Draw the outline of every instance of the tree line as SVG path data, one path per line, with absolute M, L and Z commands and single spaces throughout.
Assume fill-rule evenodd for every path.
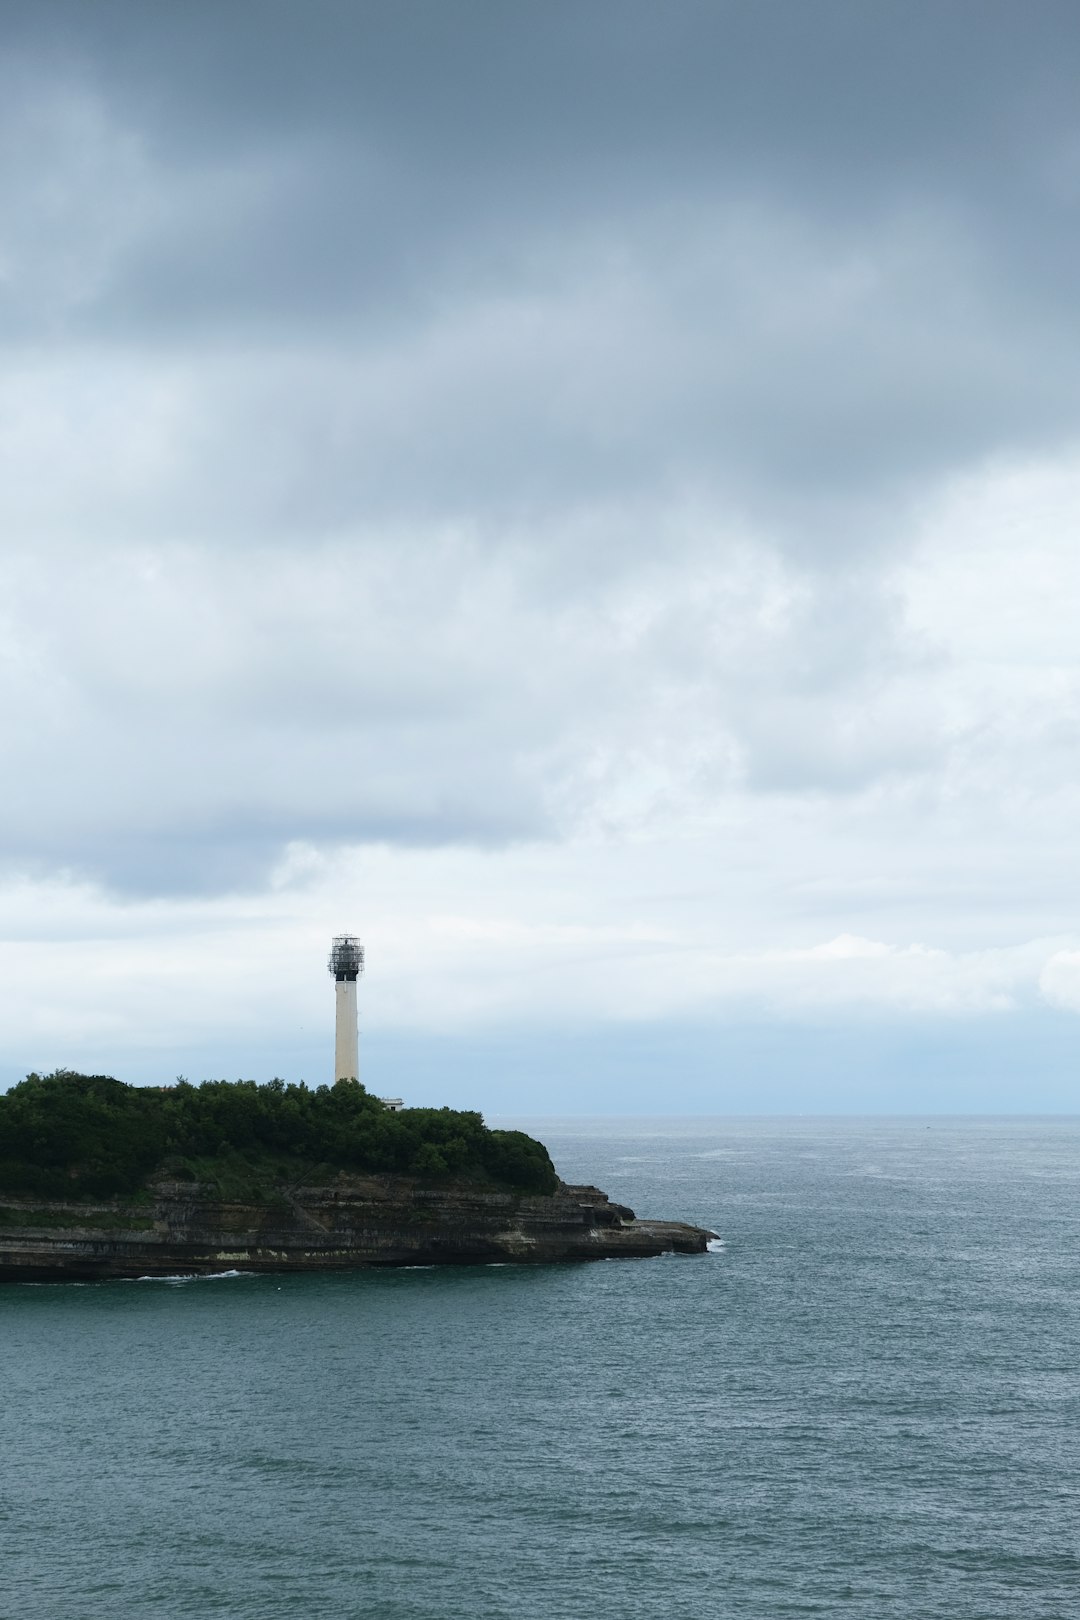
M 207 1081 L 197 1086 L 182 1079 L 169 1088 L 131 1086 L 112 1077 L 59 1070 L 47 1076 L 32 1074 L 0 1097 L 0 1191 L 58 1197 L 133 1193 L 157 1172 L 189 1179 L 214 1179 L 215 1164 L 243 1162 L 272 1179 L 330 1178 L 337 1172 L 396 1172 L 436 1181 L 454 1178 L 493 1183 L 529 1193 L 550 1193 L 558 1179 L 544 1145 L 521 1132 L 489 1129 L 478 1112 L 426 1107 L 391 1111 L 354 1080 L 310 1088 L 302 1082 Z

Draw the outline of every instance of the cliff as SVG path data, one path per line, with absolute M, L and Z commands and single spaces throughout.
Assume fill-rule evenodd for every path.
M 241 1270 L 255 1272 L 335 1271 L 377 1266 L 564 1261 L 704 1252 L 712 1232 L 676 1222 L 642 1220 L 595 1188 L 558 1183 L 553 1193 L 529 1194 L 460 1182 L 433 1186 L 408 1175 L 338 1176 L 327 1185 L 291 1187 L 259 1202 L 225 1202 L 216 1186 L 173 1180 L 153 1180 L 145 1193 L 131 1198 L 52 1200 L 28 1197 L 0 1197 L 0 1281 L 97 1280 Z

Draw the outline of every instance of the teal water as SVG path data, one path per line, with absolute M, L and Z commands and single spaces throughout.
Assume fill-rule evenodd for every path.
M 5 1620 L 176 1620 L 189 1615 L 258 1620 L 762 1620 L 792 1615 L 974 1620 L 1065 1620 L 1080 1608 L 1080 1120 L 712 1120 L 534 1122 L 567 1179 L 592 1179 L 639 1212 L 701 1220 L 721 1232 L 724 1248 L 708 1256 L 542 1268 L 507 1266 L 278 1279 L 239 1277 L 172 1283 L 25 1286 L 0 1289 L 0 1615 Z

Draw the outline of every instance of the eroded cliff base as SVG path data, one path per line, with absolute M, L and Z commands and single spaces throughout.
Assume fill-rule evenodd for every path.
M 258 1272 L 336 1271 L 375 1266 L 548 1262 L 701 1253 L 715 1234 L 703 1228 L 670 1221 L 642 1220 L 595 1188 L 560 1183 L 552 1194 L 528 1195 L 462 1183 L 427 1185 L 413 1177 L 376 1174 L 360 1177 L 339 1176 L 328 1185 L 279 1188 L 261 1202 L 223 1201 L 216 1187 L 161 1179 L 132 1199 L 62 1201 L 0 1196 L 0 1282 L 85 1281 L 221 1272 L 230 1269 Z

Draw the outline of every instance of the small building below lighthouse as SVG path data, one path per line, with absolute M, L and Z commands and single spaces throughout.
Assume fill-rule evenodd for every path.
M 328 965 L 335 982 L 336 1010 L 334 1080 L 359 1080 L 357 1001 L 357 981 L 364 969 L 364 949 L 357 937 L 349 934 L 334 936 Z

